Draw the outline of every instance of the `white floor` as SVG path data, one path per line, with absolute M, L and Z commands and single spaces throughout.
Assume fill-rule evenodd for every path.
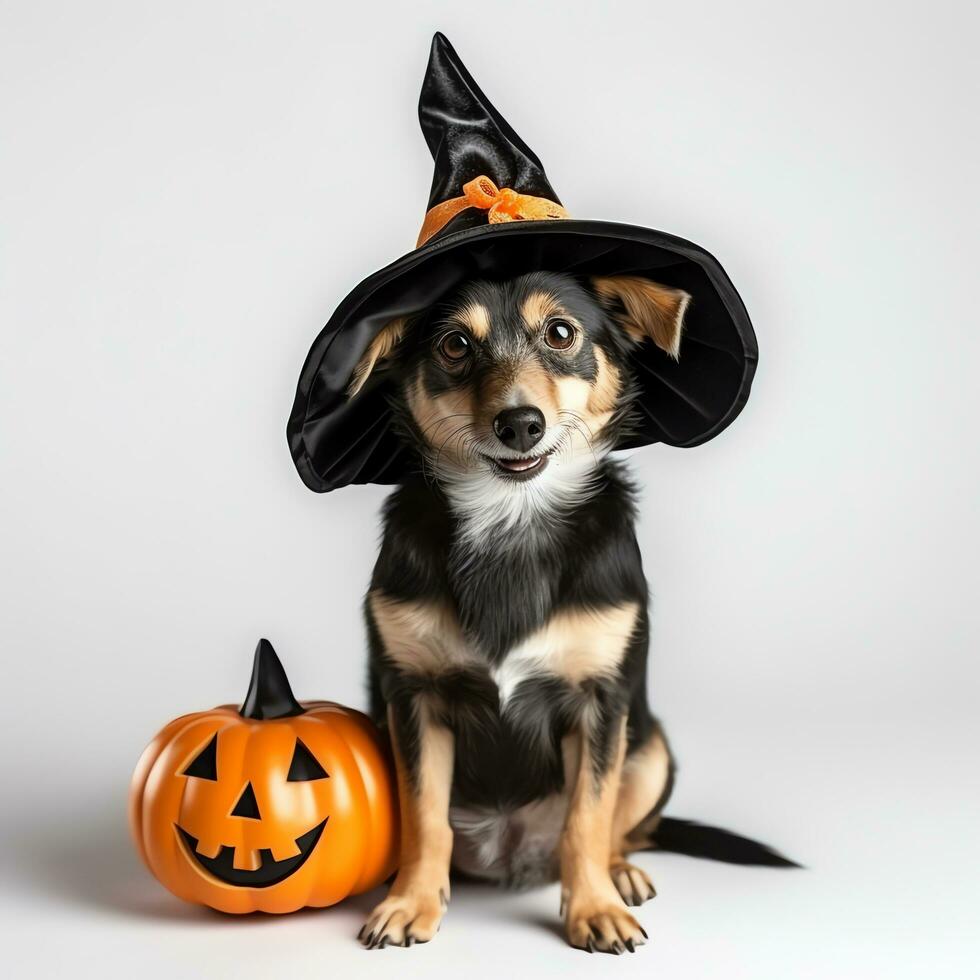
M 737 868 L 670 855 L 641 855 L 638 860 L 652 872 L 660 894 L 640 912 L 652 942 L 617 962 L 565 948 L 558 928 L 556 887 L 519 895 L 458 883 L 442 931 L 432 944 L 408 950 L 361 951 L 353 937 L 377 894 L 360 896 L 332 909 L 278 917 L 228 917 L 183 905 L 151 880 L 132 854 L 123 819 L 125 772 L 83 787 L 80 777 L 52 772 L 44 803 L 8 797 L 4 806 L 3 922 L 5 974 L 14 977 L 268 977 L 394 976 L 412 967 L 434 976 L 499 977 L 504 970 L 539 976 L 585 976 L 616 971 L 624 975 L 709 978 L 829 978 L 974 977 L 980 960 L 977 821 L 980 811 L 976 763 L 977 725 L 923 716 L 859 725 L 832 718 L 761 731 L 734 715 L 725 719 L 682 719 L 671 726 L 684 766 L 671 812 L 721 823 L 771 841 L 808 866 L 801 872 Z

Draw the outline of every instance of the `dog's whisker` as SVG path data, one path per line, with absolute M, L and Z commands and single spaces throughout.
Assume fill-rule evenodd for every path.
M 443 440 L 434 461 L 433 466 L 436 472 L 436 478 L 438 478 L 439 467 L 444 453 L 451 447 L 458 447 L 460 440 L 465 438 L 467 434 L 475 425 L 471 422 L 459 426 Z M 454 452 L 459 453 L 458 448 L 454 448 Z
M 582 417 L 576 413 L 568 410 L 563 410 L 559 412 L 559 416 L 565 415 L 571 418 L 570 424 L 582 437 L 588 450 L 592 455 L 595 463 L 597 466 L 599 461 L 598 456 L 595 451 L 591 429 Z
M 423 438 L 435 433 L 443 425 L 455 419 L 462 418 L 473 418 L 469 413 L 454 413 L 437 419 L 425 427 L 420 430 Z

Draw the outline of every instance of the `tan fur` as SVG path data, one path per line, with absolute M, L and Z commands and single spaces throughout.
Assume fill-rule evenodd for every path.
M 584 419 L 590 413 L 589 404 L 594 392 L 593 386 L 585 379 L 574 376 L 566 376 L 553 379 L 556 396 L 554 406 L 556 411 L 565 411 L 572 412 Z
M 597 365 L 597 374 L 587 406 L 588 413 L 597 424 L 602 418 L 607 421 L 613 411 L 622 392 L 622 381 L 620 373 L 616 366 L 611 364 L 601 348 L 597 346 L 593 350 Z
M 601 300 L 608 305 L 616 301 L 622 304 L 626 312 L 616 314 L 622 326 L 637 343 L 647 337 L 676 360 L 679 356 L 684 315 L 692 297 L 686 292 L 656 283 L 643 277 L 632 276 L 593 277 L 592 284 Z
M 562 900 L 566 933 L 572 945 L 581 948 L 594 944 L 597 949 L 611 951 L 625 949 L 625 944 L 640 945 L 644 941 L 641 927 L 626 908 L 610 875 L 612 827 L 626 743 L 625 718 L 619 730 L 612 764 L 598 781 L 593 771 L 592 754 L 587 728 L 580 732 L 578 743 L 578 768 L 560 848 Z
M 641 824 L 661 799 L 669 778 L 669 753 L 663 736 L 657 731 L 645 745 L 635 750 L 625 762 L 616 807 L 613 838 L 614 848 L 622 854 L 635 848 L 636 843 L 628 840 L 631 832 Z
M 468 331 L 473 337 L 482 340 L 490 334 L 491 324 L 488 310 L 482 305 L 474 302 L 455 312 L 450 321 L 457 323 Z
M 573 429 L 572 442 L 576 449 L 588 449 L 587 443 L 594 443 L 612 418 L 622 387 L 621 375 L 615 365 L 611 364 L 601 348 L 597 347 L 593 350 L 597 364 L 597 375 L 595 381 L 591 383 L 582 378 L 566 377 L 554 379 L 556 397 L 554 410 L 559 420 Z
M 565 315 L 553 295 L 545 292 L 538 291 L 529 295 L 522 304 L 520 312 L 524 325 L 529 332 L 534 333 L 538 331 L 548 317 L 559 313 Z
M 655 896 L 656 891 L 646 871 L 626 861 L 625 854 L 648 845 L 651 826 L 647 819 L 662 797 L 669 779 L 669 753 L 662 735 L 657 731 L 645 745 L 635 750 L 624 762 L 613 820 L 610 875 L 623 900 L 630 905 L 639 905 Z M 641 824 L 645 830 L 641 838 L 631 836 Z
M 635 625 L 639 607 L 635 602 L 621 606 L 611 606 L 600 610 L 574 609 L 557 613 L 542 627 L 514 648 L 492 673 L 504 705 L 519 683 L 528 677 L 544 674 L 557 677 L 575 686 L 586 680 L 613 674 L 620 664 Z
M 587 609 L 573 609 L 559 613 L 550 620 L 545 629 L 544 643 L 558 654 L 556 673 L 570 684 L 578 684 L 587 679 L 612 673 L 619 667 L 635 626 L 639 608 L 636 602 L 599 610 Z
M 368 602 L 383 643 L 386 657 L 402 671 L 413 673 L 435 674 L 474 660 L 473 656 L 459 626 L 455 614 L 446 604 L 433 602 L 397 601 L 377 591 L 369 595 Z
M 360 391 L 378 362 L 388 357 L 403 336 L 407 325 L 407 318 L 399 317 L 389 322 L 371 342 L 356 367 L 348 388 L 348 396 L 353 397 Z
M 401 842 L 399 870 L 386 898 L 371 912 L 362 931 L 362 940 L 367 944 L 403 945 L 413 941 L 424 942 L 435 936 L 449 899 L 449 874 L 453 837 L 448 816 L 454 754 L 452 734 L 434 719 L 424 703 L 418 706 L 418 722 L 420 729 L 420 754 L 417 786 L 410 778 L 396 739 L 392 739 L 399 793 L 401 825 Z M 393 709 L 389 706 L 389 729 L 395 731 Z
M 556 423 L 559 404 L 557 393 L 557 379 L 552 375 L 534 358 L 503 370 L 493 387 L 490 411 L 494 414 L 507 405 L 535 405 L 544 413 L 546 421 L 549 426 Z
M 462 455 L 465 433 L 463 426 L 475 424 L 473 392 L 468 389 L 452 391 L 435 396 L 428 392 L 418 377 L 407 389 L 407 404 L 428 445 L 434 450 L 445 455 L 451 460 L 459 460 Z

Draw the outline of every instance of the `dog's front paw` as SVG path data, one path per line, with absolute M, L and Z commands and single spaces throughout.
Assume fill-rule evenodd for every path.
M 387 945 L 406 947 L 429 941 L 437 932 L 448 903 L 448 884 L 441 888 L 414 881 L 401 882 L 396 878 L 386 898 L 372 911 L 358 935 L 358 939 L 367 948 L 383 948 Z
M 618 954 L 625 951 L 634 952 L 636 947 L 645 944 L 647 934 L 622 903 L 591 894 L 578 896 L 573 893 L 565 901 L 565 927 L 568 940 L 571 946 L 591 952 L 597 951 Z
M 626 905 L 631 906 L 639 906 L 656 895 L 656 891 L 648 875 L 640 868 L 626 861 L 617 861 L 610 866 L 610 873 L 613 883 Z

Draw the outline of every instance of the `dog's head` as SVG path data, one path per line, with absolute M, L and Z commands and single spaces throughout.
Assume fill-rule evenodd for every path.
M 581 492 L 601 458 L 614 446 L 629 413 L 631 389 L 628 352 L 631 345 L 650 341 L 677 358 L 688 294 L 636 276 L 610 276 L 581 281 L 564 274 L 533 273 L 505 282 L 471 281 L 435 307 L 414 317 L 393 320 L 379 333 L 358 364 L 350 390 L 353 398 L 373 371 L 395 372 L 403 416 L 430 472 L 464 509 L 477 501 L 515 512 L 524 503 L 557 504 L 562 494 Z

